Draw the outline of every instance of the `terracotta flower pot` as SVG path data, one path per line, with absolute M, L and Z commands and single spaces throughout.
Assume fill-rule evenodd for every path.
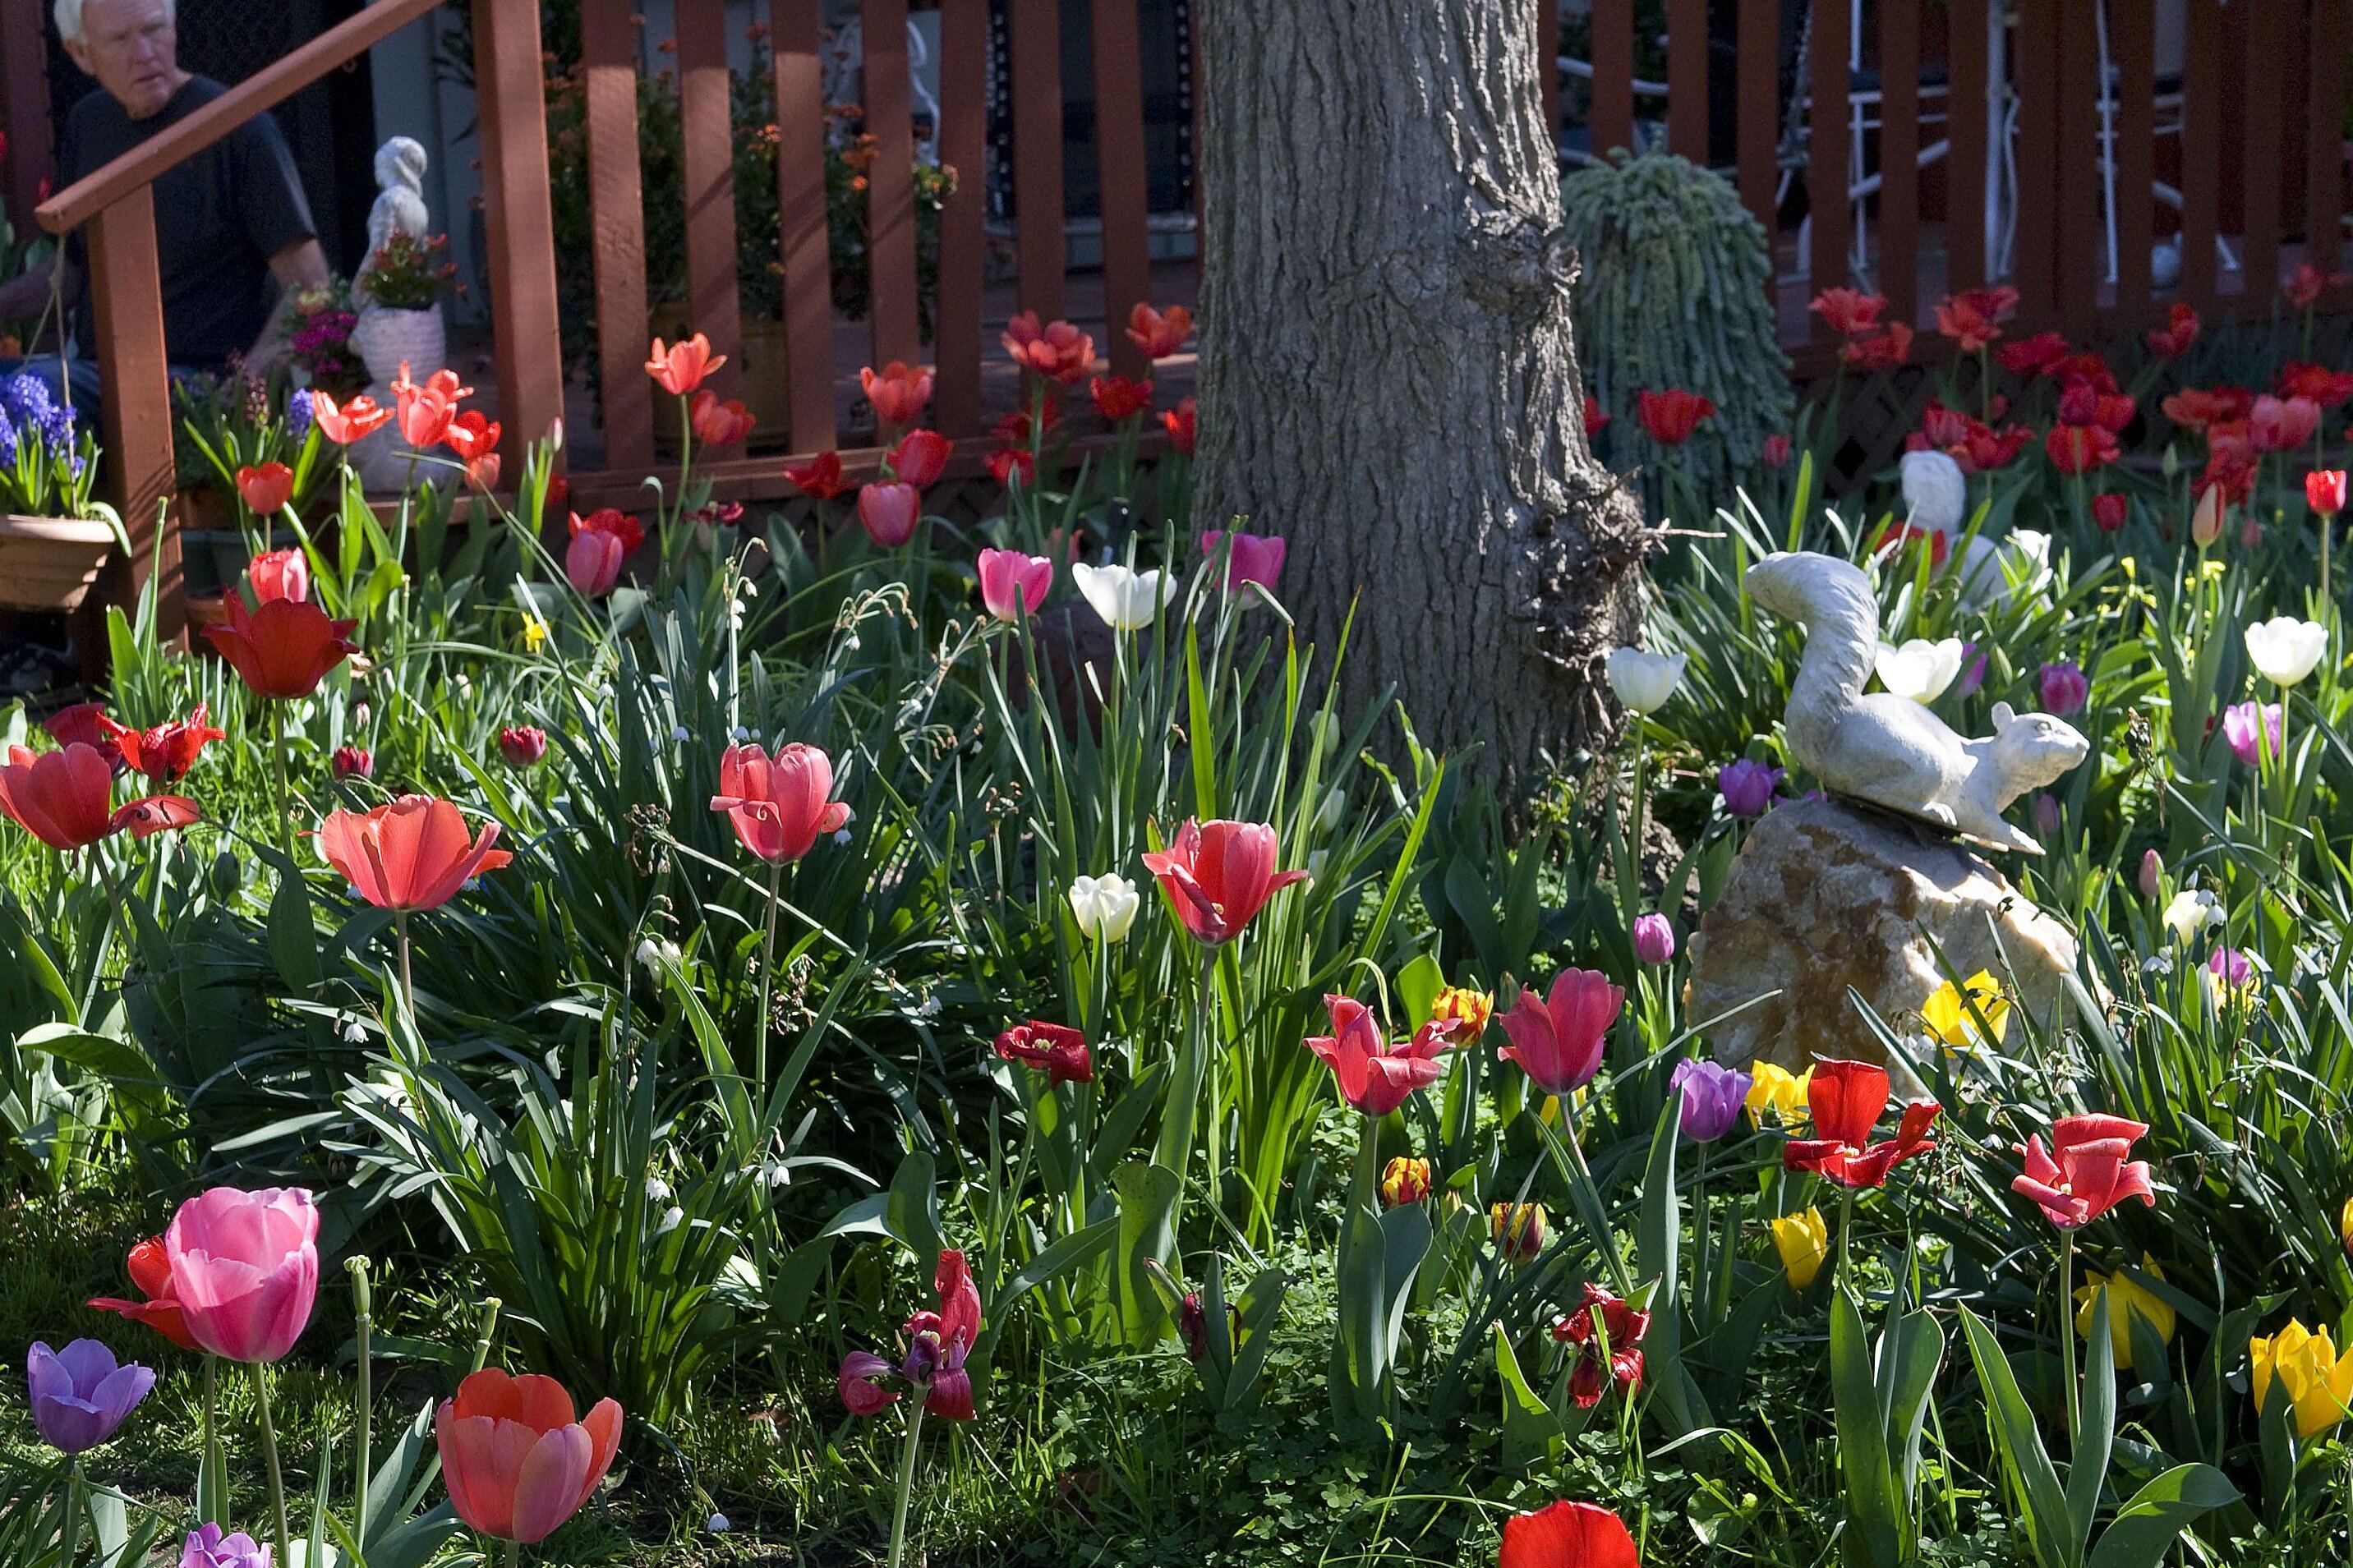
M 120 542 L 112 526 L 104 521 L 24 517 L 0 515 L 0 605 L 26 609 L 70 610 L 79 606 L 105 561 Z

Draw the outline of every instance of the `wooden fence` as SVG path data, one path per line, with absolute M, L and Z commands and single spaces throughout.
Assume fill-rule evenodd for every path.
M 1546 106 L 1567 163 L 1617 147 L 1661 145 L 1720 168 L 1771 237 L 1785 339 L 1809 369 L 1830 346 L 1803 301 L 1820 287 L 1856 281 L 1888 295 L 1891 317 L 1922 325 L 1943 291 L 2000 280 L 2020 289 L 2019 331 L 2054 327 L 2080 338 L 2139 330 L 2179 296 L 2205 313 L 2267 313 L 2284 265 L 2337 268 L 2345 201 L 2345 98 L 2349 0 L 2026 0 L 2006 14 L 2000 1 L 1599 0 L 1567 18 L 1544 0 L 1538 29 Z M 978 466 L 986 358 L 993 353 L 989 258 L 1011 253 L 1018 305 L 1052 319 L 1067 305 L 1061 22 L 1082 5 L 1090 26 L 1102 226 L 1102 345 L 1122 373 L 1145 370 L 1119 327 L 1153 287 L 1137 0 L 1002 0 L 1010 141 L 990 124 L 992 0 L 938 0 L 940 159 L 960 174 L 941 214 L 934 342 L 922 344 L 905 0 L 860 0 L 866 124 L 878 139 L 868 189 L 866 361 L 928 360 L 936 365 L 935 423 L 960 442 L 956 472 Z M 379 0 L 104 170 L 41 203 L 38 221 L 53 234 L 89 226 L 113 486 L 142 555 L 174 576 L 174 542 L 149 538 L 174 469 L 149 184 L 159 173 L 438 6 L 442 0 Z M 515 438 L 536 438 L 564 408 L 538 7 L 522 0 L 473 0 L 498 414 Z M 630 0 L 579 0 L 606 470 L 572 476 L 575 505 L 629 500 L 657 462 L 654 391 L 640 367 L 651 331 L 638 112 L 642 42 Z M 840 378 L 828 238 L 820 0 L 769 0 L 790 446 L 803 455 L 836 447 Z M 689 320 L 738 366 L 743 331 L 725 7 L 681 3 L 676 36 Z M 40 19 L 29 0 L 0 15 L 0 80 L 8 124 L 40 135 L 26 110 Z M 777 495 L 783 464 L 772 456 L 705 467 L 722 500 Z M 986 208 L 994 142 L 1016 195 L 1010 234 L 989 234 Z M 2153 241 L 2178 234 L 2180 276 L 2168 289 L 2153 275 Z M 2179 27 L 2181 80 L 2160 80 L 2159 33 Z M 878 454 L 844 452 L 853 475 Z

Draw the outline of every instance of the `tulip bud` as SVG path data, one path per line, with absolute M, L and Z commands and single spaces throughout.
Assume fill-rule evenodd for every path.
M 374 764 L 372 752 L 366 748 L 351 743 L 335 749 L 331 757 L 331 770 L 336 779 L 372 778 Z
M 2037 792 L 2032 805 L 2032 816 L 2038 833 L 2046 837 L 2055 837 L 2061 830 L 2061 809 L 2055 797 L 2047 792 Z
M 2168 482 L 2179 476 L 2180 461 L 2176 446 L 2168 441 L 2161 458 L 2161 470 L 2164 477 Z
M 549 744 L 545 731 L 534 726 L 503 727 L 497 739 L 498 748 L 504 762 L 511 767 L 520 770 L 533 767 L 544 758 Z
M 2144 898 L 2153 900 L 2159 897 L 2163 885 L 2164 867 L 2162 859 L 2154 848 L 2146 851 L 2140 865 L 2137 880 L 2138 890 Z
M 2252 552 L 2261 547 L 2263 536 L 2262 524 L 2252 510 L 2242 519 L 2240 535 L 2240 543 L 2242 550 Z
M 1498 1203 L 1491 1206 L 1491 1235 L 1504 1258 L 1516 1268 L 1534 1260 L 1540 1254 L 1546 1239 L 1546 1215 L 1542 1205 L 1535 1203 Z
M 1633 925 L 1632 936 L 1637 957 L 1642 963 L 1656 966 L 1671 962 L 1676 951 L 1676 940 L 1672 925 L 1663 914 L 1653 912 L 1638 917 Z
M 2348 1198 L 2340 1215 L 2340 1240 L 2349 1257 L 2353 1257 L 2353 1198 Z
M 2223 493 L 2221 485 L 2210 485 L 2200 493 L 2194 510 L 2189 531 L 2192 542 L 2201 549 L 2211 546 L 2220 538 L 2223 522 Z
M 1380 1182 L 1380 1192 L 1384 1208 L 1394 1208 L 1423 1201 L 1430 1188 L 1431 1163 L 1423 1159 L 1398 1156 L 1388 1163 Z

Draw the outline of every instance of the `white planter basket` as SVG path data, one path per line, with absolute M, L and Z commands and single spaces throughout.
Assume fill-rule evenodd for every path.
M 395 405 L 391 386 L 406 363 L 412 381 L 421 383 L 446 366 L 448 353 L 446 329 L 439 309 L 406 310 L 374 307 L 361 311 L 351 333 L 351 343 L 368 368 L 371 379 L 368 394 L 384 408 Z M 444 482 L 447 471 L 412 463 L 412 449 L 389 424 L 353 447 L 349 458 L 367 490 L 396 490 L 407 483 L 412 474 L 429 482 Z

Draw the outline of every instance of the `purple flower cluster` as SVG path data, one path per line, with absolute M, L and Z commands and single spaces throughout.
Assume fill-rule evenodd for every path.
M 295 390 L 289 397 L 286 414 L 286 426 L 289 437 L 298 444 L 307 437 L 314 420 L 314 394 L 307 388 Z
M 348 343 L 356 318 L 351 311 L 327 309 L 309 316 L 290 337 L 292 354 L 319 378 L 334 378 L 350 368 Z

